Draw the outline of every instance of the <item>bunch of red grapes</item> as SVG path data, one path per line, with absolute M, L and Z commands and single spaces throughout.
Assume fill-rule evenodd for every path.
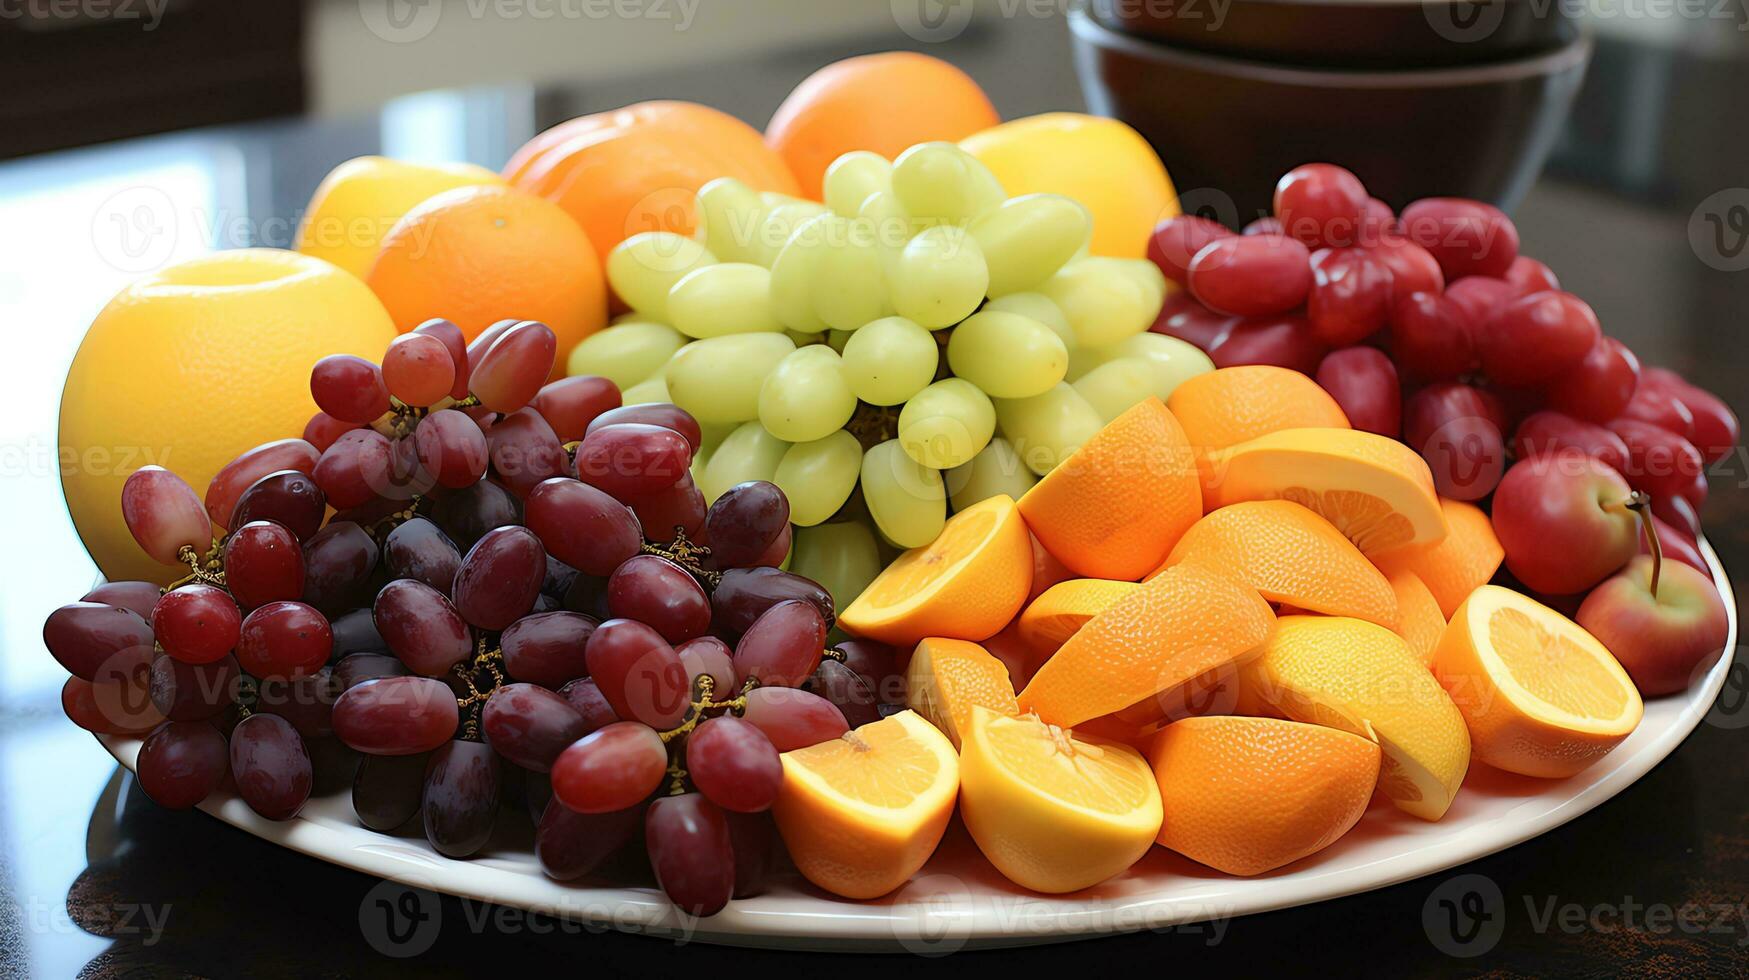
M 682 909 L 701 916 L 760 889 L 779 848 L 769 813 L 784 778 L 779 753 L 839 736 L 897 699 L 893 650 L 861 640 L 827 647 L 834 602 L 819 584 L 777 568 L 789 550 L 788 500 L 770 482 L 741 483 L 708 506 L 688 474 L 701 429 L 689 414 L 668 403 L 622 406 L 619 389 L 601 377 L 548 380 L 556 356 L 553 331 L 534 321 L 500 321 L 469 345 L 449 321 L 433 320 L 392 342 L 380 366 L 355 356 L 329 356 L 313 367 L 310 387 L 320 409 L 303 436 L 257 446 L 221 469 L 202 498 L 171 472 L 152 466 L 132 474 L 122 490 L 123 517 L 150 556 L 188 572 L 168 590 L 146 582 L 108 583 L 50 615 L 43 632 L 48 649 L 72 674 L 62 694 L 68 717 L 91 732 L 143 735 L 136 772 L 145 794 L 166 807 L 193 807 L 226 782 L 262 817 L 292 819 L 312 793 L 315 755 L 355 767 L 351 801 L 363 826 L 389 833 L 421 817 L 425 836 L 441 854 L 465 858 L 486 848 L 503 805 L 525 810 L 536 823 L 537 855 L 546 874 L 563 881 L 586 875 L 641 836 L 656 880 Z
M 1275 187 L 1273 216 L 1260 218 L 1238 233 L 1197 215 L 1173 217 L 1156 227 L 1148 253 L 1168 278 L 1186 288 L 1171 295 L 1153 330 L 1195 343 L 1220 367 L 1268 363 L 1311 375 L 1342 407 L 1354 427 L 1401 439 L 1427 459 L 1440 495 L 1461 500 L 1481 500 L 1501 481 L 1507 458 L 1576 450 L 1605 462 L 1651 498 L 1663 531 L 1678 530 L 1690 541 L 1699 533 L 1698 512 L 1708 492 L 1703 466 L 1728 454 L 1739 438 L 1737 420 L 1723 401 L 1668 370 L 1645 368 L 1624 344 L 1604 334 L 1591 307 L 1561 286 L 1547 265 L 1519 253 L 1519 234 L 1508 216 L 1489 204 L 1455 197 L 1418 200 L 1396 215 L 1349 170 L 1316 162 L 1290 170 Z

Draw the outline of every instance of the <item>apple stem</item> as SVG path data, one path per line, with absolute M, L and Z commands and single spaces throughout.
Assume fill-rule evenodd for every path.
M 1631 493 L 1624 506 L 1635 513 L 1639 520 L 1652 562 L 1649 591 L 1655 601 L 1657 596 L 1662 560 L 1661 545 L 1649 510 L 1651 499 L 1647 492 L 1635 490 Z

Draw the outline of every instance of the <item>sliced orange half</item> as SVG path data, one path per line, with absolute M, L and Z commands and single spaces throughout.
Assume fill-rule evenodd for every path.
M 1206 511 L 1241 501 L 1283 499 L 1304 505 L 1325 518 L 1369 556 L 1409 546 L 1434 544 L 1446 536 L 1446 526 L 1429 468 L 1419 454 L 1397 440 L 1362 430 L 1330 428 L 1293 428 L 1269 433 L 1210 454 L 1203 490 Z
M 871 899 L 893 891 L 924 865 L 937 846 L 953 811 L 959 784 L 959 759 L 947 737 L 915 712 L 905 711 L 862 726 L 836 739 L 782 754 L 784 780 L 773 813 L 788 853 L 807 880 L 834 894 L 853 899 Z
M 977 643 L 945 638 L 926 638 L 918 644 L 907 667 L 906 686 L 908 705 L 946 734 L 956 749 L 961 748 L 962 734 L 970 723 L 974 708 L 990 709 L 1009 716 L 1016 712 L 1015 692 L 1007 666 Z
M 877 576 L 838 618 L 846 631 L 895 645 L 910 646 L 929 636 L 981 641 L 997 633 L 1021 610 L 1030 586 L 1034 556 L 1027 528 L 1012 498 L 998 494 L 955 514 L 932 543 L 905 552 Z
M 1071 579 L 1052 586 L 1029 604 L 1018 619 L 1018 629 L 1023 639 L 1037 649 L 1043 651 L 1054 650 L 1062 645 L 1090 619 L 1133 592 L 1139 586 L 1132 582 L 1101 579 Z
M 1495 767 L 1530 776 L 1565 778 L 1590 766 L 1629 735 L 1643 716 L 1643 702 L 1629 676 L 1609 651 L 1584 628 L 1533 599 L 1500 586 L 1484 585 L 1473 592 L 1456 611 L 1435 652 L 1432 670 L 1460 709 L 1470 730 L 1475 757 Z

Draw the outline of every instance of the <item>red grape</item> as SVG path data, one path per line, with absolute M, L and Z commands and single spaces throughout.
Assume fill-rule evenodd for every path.
M 1219 343 L 1236 324 L 1242 322 L 1241 318 L 1210 311 L 1184 289 L 1169 295 L 1150 331 L 1183 340 L 1205 351 Z
M 171 656 L 190 664 L 210 663 L 228 655 L 239 639 L 242 615 L 230 593 L 210 585 L 193 583 L 178 588 L 164 595 L 154 610 L 152 628 L 155 639 Z
M 418 581 L 449 596 L 463 559 L 455 544 L 430 521 L 421 517 L 416 517 L 399 524 L 385 539 L 382 549 L 383 560 L 394 578 Z
M 419 463 L 432 474 L 437 484 L 451 488 L 467 487 L 478 481 L 485 473 L 488 462 L 488 442 L 485 435 L 470 417 L 455 409 L 442 409 L 421 419 L 413 435 L 413 442 Z
M 342 421 L 367 425 L 390 411 L 389 393 L 384 384 L 381 371 L 375 363 L 353 355 L 335 354 L 322 358 L 311 370 L 310 390 L 319 408 L 328 415 Z
M 1443 295 L 1460 310 L 1472 327 L 1478 329 L 1487 324 L 1506 303 L 1518 297 L 1511 286 L 1506 280 L 1485 276 L 1468 276 L 1448 284 Z
M 768 481 L 748 481 L 729 488 L 711 504 L 705 520 L 704 533 L 711 546 L 713 559 L 720 569 L 754 565 L 788 525 L 789 507 L 787 499 L 780 489 Z
M 689 472 L 672 486 L 653 494 L 641 495 L 631 500 L 630 504 L 647 538 L 653 542 L 666 543 L 675 540 L 677 530 L 682 531 L 690 538 L 697 540 L 705 522 L 707 506 L 701 491 L 697 487 Z
M 572 810 L 581 813 L 603 813 L 621 810 L 634 806 L 656 790 L 665 776 L 668 762 L 666 747 L 658 734 L 648 726 L 637 722 L 618 721 L 584 737 L 563 750 L 551 766 L 550 778 L 555 799 Z
M 1194 255 L 1208 244 L 1220 238 L 1229 237 L 1234 233 L 1219 223 L 1199 216 L 1182 214 L 1161 221 L 1154 229 L 1147 245 L 1146 255 L 1162 272 L 1167 279 L 1182 286 L 1187 283 L 1187 268 Z
M 638 721 L 665 730 L 679 724 L 689 707 L 690 686 L 684 668 L 672 647 L 651 626 L 628 619 L 611 619 L 598 626 L 589 638 L 585 652 L 589 673 L 619 717 Z
M 1243 316 L 1265 316 L 1290 311 L 1304 302 L 1311 285 L 1310 254 L 1304 244 L 1278 233 L 1222 238 L 1208 244 L 1194 256 L 1187 270 L 1189 288 L 1196 298 L 1212 310 Z
M 621 392 L 613 382 L 606 378 L 589 375 L 561 378 L 542 387 L 533 399 L 532 406 L 548 423 L 562 442 L 567 443 L 582 439 L 597 417 L 621 406 Z
M 455 363 L 447 346 L 441 339 L 428 334 L 408 333 L 397 337 L 387 348 L 381 368 L 383 382 L 389 394 L 409 406 L 427 407 L 451 395 L 455 379 Z
M 641 549 L 642 534 L 634 515 L 626 506 L 599 489 L 570 478 L 554 478 L 537 485 L 529 492 L 525 512 L 526 526 L 538 536 L 549 554 L 586 574 L 604 577 Z
M 745 632 L 764 613 L 779 602 L 794 599 L 804 600 L 814 605 L 824 619 L 830 622 L 836 613 L 831 595 L 818 584 L 807 578 L 769 566 L 725 570 L 711 595 L 716 627 L 734 634 Z
M 236 603 L 250 610 L 271 601 L 297 599 L 303 594 L 305 573 L 302 549 L 293 533 L 280 524 L 269 521 L 253 521 L 233 531 L 226 539 L 223 552 L 227 586 Z
M 491 530 L 471 548 L 458 569 L 451 592 L 455 608 L 469 624 L 485 630 L 503 630 L 531 610 L 545 576 L 546 554 L 538 538 L 526 528 L 512 526 Z
M 379 549 L 374 539 L 357 524 L 348 521 L 334 520 L 304 542 L 303 553 L 305 576 L 303 601 L 331 616 L 370 603 L 371 576 L 379 558 Z
M 1314 337 L 1331 346 L 1342 346 L 1362 341 L 1383 327 L 1389 311 L 1392 283 L 1390 270 L 1365 249 L 1326 249 L 1313 253 L 1310 260 L 1313 279 L 1307 302 L 1307 315 Z
M 654 800 L 645 815 L 645 836 L 651 867 L 659 884 L 672 902 L 688 915 L 701 916 L 713 915 L 726 905 L 734 890 L 734 861 L 727 822 L 722 809 L 699 794 L 687 793 Z
M 504 658 L 506 671 L 512 678 L 554 688 L 588 673 L 584 650 L 590 636 L 597 627 L 597 621 L 587 616 L 567 610 L 534 614 L 518 620 L 503 631 L 499 639 L 499 646 Z
M 201 664 L 190 664 L 167 655 L 154 658 L 150 675 L 150 697 L 155 708 L 166 718 L 178 721 L 194 721 L 212 718 L 231 706 L 236 695 L 240 669 L 236 658 L 227 653 L 222 659 Z
M 480 742 L 455 740 L 438 747 L 429 759 L 421 800 L 421 809 L 426 837 L 438 852 L 453 858 L 468 857 L 478 852 L 490 838 L 499 803 L 500 765 L 492 747 Z
M 210 482 L 205 495 L 205 508 L 212 523 L 235 530 L 230 522 L 238 500 L 246 490 L 263 477 L 275 472 L 294 470 L 307 474 L 312 472 L 321 452 L 310 443 L 302 439 L 282 439 L 255 447 L 234 459 L 219 471 Z
M 1350 347 L 1329 353 L 1320 364 L 1315 375 L 1316 381 L 1341 407 L 1353 428 L 1395 438 L 1399 436 L 1401 429 L 1401 390 L 1396 368 L 1385 354 L 1371 347 Z
M 1473 333 L 1469 323 L 1455 304 L 1437 292 L 1414 292 L 1400 297 L 1392 307 L 1390 332 L 1392 352 L 1397 362 L 1409 375 L 1423 380 L 1438 381 L 1454 379 L 1470 371 L 1476 364 Z
M 1389 205 L 1375 197 L 1368 197 L 1356 246 L 1363 247 L 1372 247 L 1383 241 L 1386 236 L 1399 234 L 1396 224 L 1396 215 Z
M 335 735 L 344 743 L 359 752 L 382 756 L 414 755 L 431 751 L 448 742 L 459 725 L 459 711 L 454 693 L 443 681 L 427 677 L 399 676 L 367 681 L 344 691 L 334 705 L 332 720 Z
M 724 815 L 728 823 L 734 859 L 734 879 L 733 898 L 753 897 L 766 893 L 768 880 L 777 862 L 780 840 L 775 823 L 768 813 L 749 814 L 725 811 Z
M 383 587 L 373 604 L 373 615 L 377 628 L 392 652 L 417 674 L 438 678 L 474 653 L 474 645 L 471 630 L 456 609 L 442 593 L 422 583 L 400 578 Z
M 1494 489 L 1504 472 L 1505 464 L 1502 430 L 1504 411 L 1495 396 L 1471 386 L 1460 384 L 1434 384 L 1409 397 L 1403 413 L 1404 441 L 1427 461 L 1439 495 L 1465 501 L 1481 499 Z
M 1426 249 L 1396 234 L 1389 234 L 1369 246 L 1369 250 L 1392 274 L 1393 300 L 1396 301 L 1415 292 L 1442 293 L 1445 287 L 1446 279 L 1436 259 Z
M 684 437 L 674 430 L 660 426 L 637 423 L 624 423 L 597 428 L 588 433 L 577 448 L 575 457 L 576 475 L 582 481 L 604 490 L 624 502 L 670 488 L 687 474 L 691 461 L 691 451 Z
M 220 785 L 227 771 L 229 753 L 224 735 L 207 723 L 167 721 L 152 731 L 141 745 L 136 762 L 136 774 L 141 788 L 152 801 L 168 809 L 187 809 L 203 801 Z
M 541 416 L 532 409 L 522 409 L 497 421 L 487 434 L 489 457 L 495 474 L 516 495 L 525 497 L 541 482 L 552 477 L 570 475 L 571 463 L 557 437 Z
M 43 642 L 57 662 L 75 676 L 94 683 L 112 683 L 143 680 L 153 653 L 154 636 L 150 625 L 133 610 L 98 602 L 75 602 L 60 607 L 50 614 L 43 627 Z
M 452 384 L 448 395 L 458 401 L 465 399 L 469 391 L 469 360 L 465 336 L 459 327 L 446 319 L 434 318 L 421 324 L 413 330 L 414 334 L 433 336 L 444 344 L 452 365 Z
M 1511 220 L 1496 207 L 1482 202 L 1458 198 L 1426 198 L 1412 203 L 1403 210 L 1399 223 L 1405 236 L 1428 250 L 1437 260 L 1448 282 L 1470 275 L 1504 277 L 1518 255 L 1519 236 Z
M 1565 292 L 1540 292 L 1511 301 L 1477 332 L 1476 345 L 1483 369 L 1494 379 L 1507 385 L 1528 385 L 1543 382 L 1578 364 L 1601 336 L 1598 320 L 1590 307 L 1577 297 Z
M 763 685 L 797 687 L 812 674 L 819 663 L 823 652 L 827 626 L 818 609 L 811 603 L 800 600 L 785 600 L 769 608 L 749 627 L 736 646 L 733 658 L 739 684 L 755 677 Z
M 836 706 L 850 725 L 856 727 L 879 720 L 879 700 L 863 679 L 850 668 L 834 659 L 823 658 L 815 672 L 805 685 L 805 689 L 822 696 Z
M 842 736 L 850 729 L 839 708 L 824 698 L 803 690 L 774 687 L 759 687 L 748 693 L 744 720 L 760 729 L 779 752 L 786 752 Z
M 367 828 L 381 832 L 394 831 L 408 822 L 420 810 L 425 774 L 429 759 L 425 753 L 401 756 L 363 755 L 355 775 L 352 792 L 353 809 L 360 823 Z
M 735 674 L 730 647 L 718 637 L 705 635 L 694 638 L 678 645 L 676 649 L 690 682 L 701 676 L 711 676 L 715 698 L 721 700 L 735 690 Z
M 1696 478 L 1704 478 L 1704 463 L 1698 450 L 1682 436 L 1656 425 L 1632 418 L 1618 418 L 1608 423 L 1607 427 L 1621 437 L 1629 452 L 1628 466 L 1622 473 L 1632 487 L 1653 495 L 1655 504 L 1658 498 L 1693 495 Z
M 1640 367 L 1637 357 L 1624 345 L 1613 338 L 1601 335 L 1580 361 L 1550 381 L 1545 389 L 1549 407 L 1573 417 L 1593 422 L 1606 422 L 1621 414 L 1635 393 Z
M 877 641 L 866 639 L 848 639 L 833 646 L 844 664 L 861 678 L 882 704 L 904 704 L 906 700 L 904 675 L 898 664 L 895 649 Z
M 758 727 L 732 715 L 724 715 L 703 721 L 686 739 L 686 766 L 689 775 L 703 796 L 725 809 L 748 813 L 766 811 L 775 801 L 783 780 L 783 768 L 777 751 Z
M 1736 415 L 1725 402 L 1712 393 L 1691 384 L 1671 372 L 1661 369 L 1650 369 L 1648 379 L 1653 387 L 1670 391 L 1690 413 L 1693 421 L 1693 434 L 1692 441 L 1708 463 L 1715 462 L 1730 454 L 1740 441 L 1740 428 Z
M 156 465 L 143 467 L 128 476 L 122 488 L 121 509 L 124 520 L 136 541 L 152 559 L 166 565 L 182 565 L 179 555 L 182 548 L 191 547 L 197 554 L 204 555 L 213 542 L 212 525 L 201 500 L 179 476 Z
M 63 709 L 68 718 L 80 728 L 97 734 L 140 734 L 150 731 L 166 719 L 154 704 L 146 687 L 134 681 L 91 682 L 77 676 L 69 676 L 64 684 L 61 697 Z
M 331 669 L 338 693 L 342 693 L 367 681 L 389 677 L 406 676 L 410 673 L 403 662 L 388 653 L 360 652 L 344 655 Z M 370 610 L 361 610 L 367 618 Z
M 528 404 L 545 384 L 554 362 L 556 351 L 556 336 L 547 325 L 534 321 L 521 321 L 504 330 L 479 357 L 470 373 L 470 388 L 487 409 L 505 413 L 515 412 Z
M 527 683 L 513 683 L 499 687 L 491 693 L 482 711 L 481 726 L 486 741 L 508 761 L 534 772 L 547 772 L 562 751 L 585 734 L 586 722 L 582 715 L 563 697 L 543 687 Z
M 679 433 L 686 438 L 691 452 L 697 453 L 702 437 L 702 431 L 696 419 L 689 413 L 675 405 L 664 403 L 644 403 L 635 405 L 624 406 L 606 411 L 591 420 L 586 428 L 586 435 L 611 425 L 634 423 L 665 427 Z
M 310 795 L 313 775 L 311 761 L 303 739 L 288 721 L 276 715 L 258 713 L 242 720 L 232 731 L 229 743 L 230 766 L 239 795 L 258 814 L 271 820 L 287 820 L 296 815 Z
M 1519 460 L 1556 452 L 1571 452 L 1597 458 L 1618 472 L 1625 472 L 1629 462 L 1629 448 L 1618 435 L 1606 428 L 1554 411 L 1543 411 L 1529 415 L 1518 424 L 1512 440 L 1513 453 Z
M 1369 197 L 1363 184 L 1353 173 L 1341 167 L 1326 163 L 1308 163 L 1295 168 L 1280 178 L 1274 190 L 1273 209 L 1285 232 L 1310 248 L 1351 246 L 1356 243 L 1368 207 Z
M 275 601 L 257 608 L 244 619 L 236 649 L 237 659 L 248 673 L 261 678 L 301 676 L 312 672 L 325 663 L 332 651 L 332 633 L 328 621 L 315 609 L 301 602 Z
M 1515 295 L 1522 296 L 1537 292 L 1560 290 L 1559 280 L 1546 264 L 1527 256 L 1518 255 L 1503 277 L 1512 287 Z
M 594 680 L 590 678 L 578 678 L 564 684 L 558 692 L 585 719 L 585 735 L 619 720 Z
M 258 686 L 256 708 L 258 712 L 267 712 L 285 719 L 304 738 L 321 738 L 332 734 L 332 708 L 343 688 L 343 683 L 332 668 L 324 666 L 311 674 L 291 679 L 269 679 L 261 681 Z
M 1218 368 L 1248 365 L 1272 365 L 1292 369 L 1308 375 L 1312 374 L 1329 348 L 1315 336 L 1309 323 L 1300 316 L 1286 316 L 1278 318 L 1243 321 L 1234 326 L 1221 341 L 1206 352 Z
M 342 421 L 319 411 L 306 424 L 302 436 L 303 440 L 311 445 L 319 453 L 325 451 L 341 434 L 360 428 L 362 424 Z
M 545 875 L 559 881 L 570 881 L 588 874 L 633 838 L 642 826 L 644 817 L 643 809 L 635 807 L 603 813 L 581 813 L 555 800 L 546 806 L 538 823 L 535 841 L 536 856 Z
M 1249 236 L 1269 234 L 1274 235 L 1283 235 L 1284 231 L 1281 221 L 1272 215 L 1265 215 L 1252 220 L 1243 226 L 1240 235 Z
M 778 535 L 754 563 L 757 566 L 779 567 L 783 564 L 789 555 L 793 541 L 791 526 L 786 524 L 780 531 Z
M 502 486 L 490 480 L 482 480 L 468 487 L 447 490 L 439 493 L 431 511 L 431 519 L 461 548 L 469 548 L 488 531 L 494 528 L 519 523 L 518 505 L 514 496 Z
M 1685 404 L 1678 399 L 1673 389 L 1656 385 L 1647 385 L 1636 389 L 1620 412 L 1620 417 L 1642 421 L 1666 430 L 1690 440 L 1694 436 L 1695 419 Z
M 710 627 L 712 611 L 709 597 L 693 576 L 675 563 L 655 555 L 638 555 L 621 564 L 609 578 L 607 586 L 608 608 L 614 617 L 636 620 L 653 627 L 672 645 L 703 635 Z
M 103 603 L 131 610 L 149 622 L 152 612 L 161 596 L 158 584 L 144 581 L 111 581 L 99 584 L 81 597 L 81 601 Z
M 393 449 L 388 438 L 368 428 L 350 431 L 339 437 L 322 455 L 311 475 L 326 496 L 328 502 L 337 509 L 351 508 L 368 502 L 388 490 L 394 484 L 392 456 Z
M 326 513 L 327 497 L 312 475 L 294 470 L 280 470 L 262 477 L 243 492 L 232 512 L 228 526 L 234 529 L 256 521 L 269 520 L 284 526 L 300 541 L 306 541 L 316 534 Z

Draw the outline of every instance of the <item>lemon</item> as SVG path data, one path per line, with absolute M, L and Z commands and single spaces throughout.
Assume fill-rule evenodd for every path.
M 409 210 L 438 193 L 460 187 L 478 185 L 505 185 L 505 181 L 492 170 L 469 164 L 420 165 L 378 156 L 362 156 L 339 164 L 322 181 L 313 194 L 297 230 L 294 248 L 299 252 L 327 260 L 362 279 L 377 254 L 382 237 Z
M 1120 121 L 1076 113 L 1050 113 L 1013 120 L 964 138 L 959 145 L 990 168 L 1011 198 L 1034 193 L 1055 193 L 1067 196 L 1087 207 L 1093 216 L 1091 250 L 1096 255 L 1141 259 L 1154 224 L 1179 213 L 1177 196 L 1167 171 L 1154 150 L 1138 132 Z
M 120 492 L 127 475 L 147 464 L 164 465 L 202 494 L 215 473 L 238 454 L 264 442 L 299 435 L 316 409 L 309 391 L 309 370 L 319 358 L 337 352 L 377 360 L 396 333 L 385 309 L 362 281 L 324 260 L 280 249 L 247 249 L 214 254 L 166 268 L 123 289 L 97 315 L 73 360 L 61 401 L 59 429 L 63 489 L 72 518 L 89 552 L 110 579 L 171 580 L 179 571 L 153 562 L 140 550 L 121 518 Z

